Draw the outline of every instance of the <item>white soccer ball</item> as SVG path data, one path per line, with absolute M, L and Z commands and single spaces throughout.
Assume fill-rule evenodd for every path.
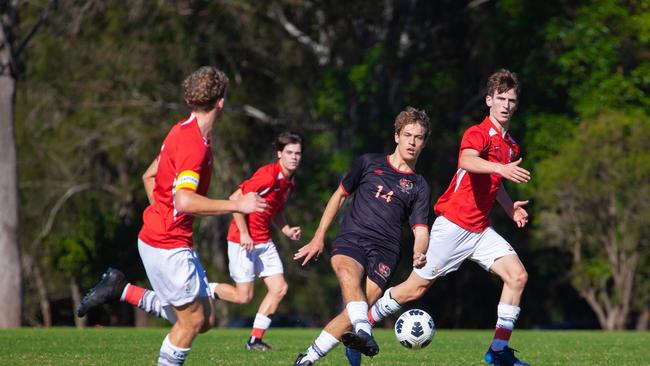
M 400 316 L 395 324 L 395 334 L 399 342 L 405 347 L 411 349 L 418 349 L 426 347 L 431 341 L 435 333 L 435 326 L 432 317 L 425 311 L 418 309 L 412 309 L 405 312 Z

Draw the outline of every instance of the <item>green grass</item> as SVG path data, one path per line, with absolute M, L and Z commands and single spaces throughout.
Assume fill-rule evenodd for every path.
M 79 330 L 72 328 L 25 328 L 0 331 L 0 349 L 2 353 L 0 364 L 6 365 L 155 365 L 160 344 L 169 329 L 165 328 L 99 328 Z M 546 331 L 516 330 L 511 341 L 513 347 L 522 350 L 519 354 L 523 360 L 535 365 L 650 365 L 650 332 Z M 249 333 L 249 329 L 214 329 L 196 339 L 186 365 L 256 365 L 260 366 L 291 365 L 299 352 L 303 352 L 321 330 L 314 329 L 272 329 L 264 339 L 275 348 L 268 353 L 244 351 L 243 345 Z M 391 330 L 379 330 L 374 331 L 382 350 L 374 359 L 365 358 L 363 365 L 480 365 L 492 332 L 480 331 L 439 330 L 430 346 L 420 351 L 409 351 L 397 343 Z M 341 345 L 317 365 L 347 365 Z

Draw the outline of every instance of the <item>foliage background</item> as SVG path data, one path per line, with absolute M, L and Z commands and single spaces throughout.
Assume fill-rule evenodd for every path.
M 312 236 L 327 199 L 355 156 L 365 152 L 392 152 L 392 120 L 408 104 L 428 111 L 434 131 L 417 165 L 437 197 L 443 192 L 456 168 L 459 141 L 465 129 L 488 113 L 483 101 L 485 77 L 501 67 L 517 72 L 523 84 L 520 109 L 512 122 L 511 133 L 524 147 L 524 166 L 533 172 L 533 181 L 525 186 L 507 185 L 512 197 L 532 199 L 529 210 L 535 219 L 530 227 L 518 232 L 499 208 L 494 210 L 493 224 L 517 249 L 530 274 L 519 325 L 525 327 L 606 327 L 575 284 L 581 276 L 597 276 L 605 292 L 599 301 L 612 303 L 621 325 L 647 327 L 649 287 L 647 272 L 650 254 L 647 236 L 648 174 L 647 144 L 628 142 L 639 135 L 627 134 L 614 141 L 596 133 L 582 150 L 574 145 L 605 112 L 613 129 L 626 128 L 647 133 L 650 98 L 650 2 L 642 0 L 552 1 L 534 2 L 519 0 L 338 2 L 293 0 L 263 1 L 143 1 L 59 0 L 45 23 L 20 56 L 16 116 L 21 212 L 21 242 L 25 275 L 25 325 L 72 324 L 74 297 L 94 283 L 108 264 L 124 270 L 132 281 L 147 285 L 135 244 L 146 199 L 140 178 L 170 127 L 189 113 L 182 103 L 181 80 L 199 66 L 209 64 L 224 69 L 232 81 L 226 112 L 214 132 L 215 171 L 209 196 L 225 197 L 259 166 L 274 159 L 270 143 L 277 133 L 290 128 L 304 134 L 308 141 L 299 175 L 299 190 L 286 209 L 290 223 L 302 225 L 305 241 Z M 556 221 L 543 220 L 561 212 L 556 194 L 566 183 L 592 198 L 608 181 L 592 171 L 571 169 L 605 147 L 629 147 L 622 155 L 603 154 L 599 172 L 630 156 L 619 176 L 619 216 L 636 197 L 635 223 L 617 234 L 627 238 L 627 251 L 639 256 L 627 300 L 620 296 L 614 274 L 619 263 L 603 262 L 597 271 L 577 272 L 571 256 L 574 242 Z M 492 327 L 501 282 L 468 263 L 461 270 L 438 282 L 422 301 L 413 305 L 430 309 L 440 327 Z M 290 259 L 297 246 L 276 235 L 291 290 L 277 314 L 278 324 L 319 325 L 337 311 L 339 291 L 327 259 L 303 268 Z M 225 239 L 229 216 L 197 220 L 196 243 L 212 280 L 228 281 Z M 90 313 L 89 324 L 145 324 L 153 321 L 121 304 Z M 17 41 L 28 35 L 49 0 L 17 1 L 19 19 L 15 31 Z M 254 301 L 245 307 L 218 303 L 222 325 L 253 316 L 263 292 L 259 287 Z M 605 231 L 611 222 L 586 209 L 581 228 L 602 227 Z M 411 238 L 405 233 L 403 261 L 394 282 L 408 275 Z M 582 258 L 603 258 L 603 246 L 594 245 Z M 586 178 L 588 185 L 570 185 Z

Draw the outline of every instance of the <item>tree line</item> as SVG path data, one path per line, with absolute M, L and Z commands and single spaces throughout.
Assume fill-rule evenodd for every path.
M 519 0 L 337 2 L 333 1 L 163 1 L 39 0 L 1 2 L 0 65 L 12 63 L 12 74 L 0 73 L 1 117 L 3 142 L 15 137 L 17 169 L 11 169 L 11 154 L 2 152 L 3 202 L 16 201 L 14 215 L 9 204 L 2 208 L 2 220 L 13 216 L 20 223 L 0 228 L 0 253 L 20 249 L 20 265 L 3 273 L 0 286 L 17 279 L 23 286 L 20 295 L 2 301 L 20 301 L 17 323 L 36 327 L 86 322 L 72 317 L 72 308 L 108 265 L 118 266 L 133 280 L 145 285 L 145 275 L 135 248 L 146 199 L 140 178 L 171 126 L 189 113 L 182 103 L 181 80 L 200 65 L 214 65 L 226 71 L 231 81 L 227 109 L 214 134 L 215 171 L 209 196 L 226 197 L 259 166 L 274 159 L 271 142 L 277 133 L 291 128 L 306 136 L 303 164 L 298 171 L 298 190 L 285 209 L 291 222 L 302 226 L 305 240 L 311 238 L 326 202 L 356 155 L 393 150 L 392 122 L 397 113 L 409 105 L 426 110 L 432 121 L 432 134 L 417 166 L 431 185 L 434 200 L 444 191 L 456 168 L 459 141 L 464 129 L 485 117 L 485 77 L 501 67 L 517 72 L 523 85 L 520 108 L 511 124 L 511 133 L 523 146 L 524 165 L 534 176 L 528 185 L 507 187 L 515 198 L 531 198 L 531 227 L 517 231 L 499 211 L 492 219 L 520 254 L 531 276 L 522 303 L 522 326 L 627 328 L 647 329 L 650 318 L 650 245 L 649 241 L 650 191 L 650 1 L 634 0 L 563 1 L 531 2 Z M 419 305 L 431 311 L 441 327 L 492 327 L 494 304 L 483 301 L 501 288 L 496 278 L 477 275 L 478 267 L 470 265 L 436 283 Z M 323 306 L 338 298 L 338 285 L 326 259 L 303 268 L 290 259 L 297 246 L 276 235 L 290 288 L 278 314 L 312 325 L 328 319 L 335 307 Z M 228 280 L 225 239 L 229 217 L 199 219 L 196 243 L 211 280 Z M 152 321 L 124 306 L 116 305 L 86 320 L 110 324 L 141 324 Z M 254 313 L 255 301 L 246 306 L 217 303 L 221 323 Z M 405 260 L 393 281 L 404 279 L 410 269 Z M 409 259 L 410 236 L 405 234 L 403 258 Z M 11 79 L 15 80 L 15 98 L 6 95 Z

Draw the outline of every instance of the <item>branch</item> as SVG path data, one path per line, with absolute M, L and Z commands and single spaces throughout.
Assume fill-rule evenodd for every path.
M 318 58 L 319 65 L 325 65 L 329 63 L 330 59 L 330 48 L 321 43 L 316 42 L 287 19 L 281 7 L 277 2 L 273 2 L 267 14 L 272 19 L 278 21 L 283 28 L 300 43 L 310 49 Z

